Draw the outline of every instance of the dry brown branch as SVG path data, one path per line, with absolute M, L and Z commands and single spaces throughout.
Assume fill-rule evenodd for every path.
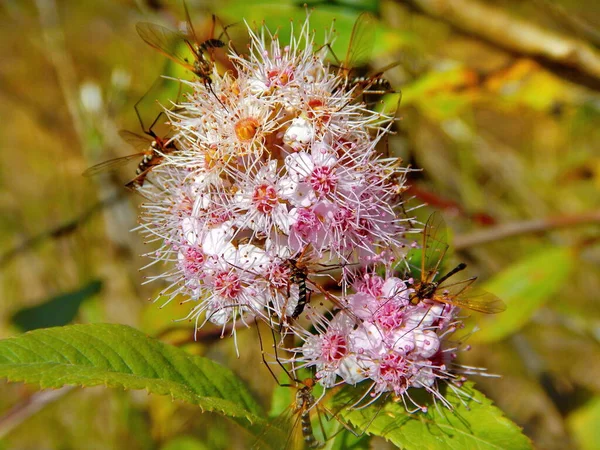
M 593 223 L 600 223 L 600 210 L 577 215 L 549 217 L 542 219 L 509 223 L 480 230 L 467 235 L 460 236 L 456 236 L 454 240 L 454 247 L 458 250 L 467 248 L 519 235 L 550 230 L 551 229 L 573 227 Z
M 428 14 L 441 19 L 460 29 L 485 39 L 497 45 L 525 55 L 541 57 L 549 61 L 574 69 L 600 81 L 600 53 L 592 46 L 585 42 L 556 32 L 550 31 L 507 13 L 501 9 L 472 0 L 411 0 L 412 3 Z

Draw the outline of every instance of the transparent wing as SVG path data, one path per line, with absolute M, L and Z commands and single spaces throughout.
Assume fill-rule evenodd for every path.
M 277 450 L 300 450 L 304 449 L 300 414 L 294 412 L 294 403 L 292 403 L 270 422 L 266 426 L 258 435 L 252 444 L 250 449 L 257 450 L 264 450 L 268 449 Z
M 343 313 L 347 315 L 358 323 L 362 320 L 349 308 L 330 292 L 324 289 L 323 287 L 307 278 L 307 285 L 321 293 L 325 299 L 331 302 L 338 310 L 343 311 Z
M 126 142 L 134 148 L 138 150 L 148 150 L 151 143 L 151 141 L 149 138 L 127 130 L 119 130 L 119 136 Z
M 187 37 L 193 41 L 193 42 L 197 43 L 199 42 L 196 36 L 195 29 L 194 29 L 190 14 L 186 3 L 184 2 L 183 4 L 185 13 L 186 21 Z
M 382 411 L 383 406 L 388 402 L 384 398 L 374 401 L 371 395 L 371 385 L 363 382 L 353 386 L 346 385 L 337 390 L 332 396 L 331 402 L 328 408 L 323 408 L 339 426 L 345 429 L 356 436 L 362 435 L 368 432 L 369 427 Z M 348 425 L 352 422 L 352 426 Z
M 475 280 L 474 278 L 454 285 L 438 289 L 433 300 L 454 305 L 463 308 L 487 314 L 493 314 L 502 312 L 506 310 L 506 305 L 500 298 L 482 289 L 471 287 L 471 283 Z
M 309 266 L 311 260 L 315 257 L 314 252 L 314 248 L 310 242 L 304 248 L 297 253 L 294 257 L 297 267 L 301 269 Z
M 143 152 L 134 154 L 105 161 L 89 168 L 83 172 L 83 176 L 88 177 L 94 176 L 104 172 L 116 170 L 116 169 L 125 165 L 131 161 L 143 157 L 145 153 Z
M 476 280 L 476 276 L 467 279 L 452 283 L 444 282 L 438 287 L 434 296 L 433 300 L 480 312 L 489 314 L 502 312 L 507 308 L 502 300 L 495 295 L 473 285 Z
M 439 269 L 442 261 L 448 249 L 446 225 L 444 219 L 439 213 L 435 212 L 429 218 L 423 231 L 421 270 L 421 282 L 432 282 Z
M 175 62 L 181 65 L 192 72 L 194 68 L 186 54 L 182 52 L 183 44 L 189 49 L 186 37 L 165 27 L 159 25 L 146 22 L 140 22 L 135 26 L 140 37 L 149 45 Z
M 403 62 L 401 61 L 396 61 L 394 62 L 389 64 L 381 68 L 375 70 L 371 72 L 368 76 L 370 78 L 381 77 L 384 73 L 393 68 L 398 66 Z
M 364 65 L 368 60 L 371 54 L 375 42 L 374 38 L 377 26 L 377 19 L 371 14 L 367 12 L 363 12 L 358 17 L 353 27 L 349 45 L 343 67 L 347 70 L 360 65 Z

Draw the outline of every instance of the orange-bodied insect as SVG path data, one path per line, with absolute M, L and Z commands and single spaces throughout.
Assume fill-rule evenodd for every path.
M 211 76 L 213 72 L 214 60 L 212 53 L 217 49 L 227 45 L 219 38 L 211 38 L 201 41 L 197 38 L 187 7 L 184 2 L 186 21 L 186 33 L 180 33 L 156 24 L 145 22 L 137 23 L 136 28 L 139 36 L 149 45 L 161 53 L 190 71 L 200 78 L 207 88 L 213 93 Z M 213 14 L 213 23 L 210 35 L 213 37 L 216 18 Z M 191 62 L 185 49 L 187 47 L 193 59 Z M 224 34 L 228 27 L 224 27 Z
M 356 96 L 366 93 L 377 94 L 394 93 L 394 91 L 389 83 L 383 76 L 386 71 L 400 64 L 400 62 L 395 62 L 384 67 L 373 73 L 363 76 L 355 75 L 356 68 L 365 65 L 369 60 L 375 41 L 374 36 L 375 36 L 378 24 L 377 18 L 367 12 L 363 12 L 359 16 L 353 26 L 349 43 L 345 58 L 340 64 L 338 73 L 344 80 L 343 90 L 355 89 Z
M 423 231 L 420 271 L 420 279 L 412 284 L 411 288 L 415 290 L 409 296 L 412 305 L 424 301 L 439 302 L 488 314 L 501 312 L 507 309 L 503 301 L 491 293 L 472 287 L 477 277 L 473 277 L 454 283 L 446 283 L 450 277 L 466 268 L 466 264 L 461 263 L 450 271 L 436 280 L 443 259 L 448 248 L 445 223 L 443 219 L 438 213 L 434 213 L 429 218 Z
M 320 426 L 325 426 L 321 421 L 326 418 L 321 416 L 326 415 L 313 393 L 316 382 L 314 378 L 308 378 L 304 380 L 294 380 L 295 384 L 284 384 L 279 386 L 283 388 L 296 388 L 292 403 L 285 408 L 280 415 L 273 420 L 251 446 L 253 450 L 260 449 L 300 450 L 322 448 L 325 443 L 315 435 L 313 421 L 317 415 Z
M 311 420 L 311 411 L 316 405 L 316 400 L 312 392 L 315 385 L 315 381 L 313 378 L 309 378 L 302 381 L 302 387 L 300 387 L 296 393 L 295 400 L 293 407 L 293 412 L 298 415 L 298 419 L 301 427 L 301 431 L 305 448 L 320 448 L 325 445 L 315 437 Z
M 149 128 L 145 129 L 142 119 L 138 110 L 138 106 L 143 97 L 136 104 L 134 107 L 143 132 L 148 136 L 143 136 L 133 132 L 125 130 L 119 130 L 119 136 L 139 151 L 136 153 L 102 162 L 87 169 L 83 174 L 85 177 L 94 176 L 106 171 L 114 170 L 126 164 L 135 159 L 142 158 L 136 169 L 136 176 L 124 186 L 133 190 L 143 186 L 147 176 L 153 168 L 162 163 L 166 155 L 168 155 L 178 150 L 174 142 L 167 138 L 160 138 L 153 130 L 153 128 L 164 113 L 160 112 Z

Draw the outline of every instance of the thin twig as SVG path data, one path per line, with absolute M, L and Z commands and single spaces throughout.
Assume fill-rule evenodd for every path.
M 460 29 L 485 39 L 497 45 L 525 55 L 538 56 L 555 63 L 574 69 L 600 81 L 600 52 L 586 42 L 555 32 L 543 28 L 507 13 L 499 8 L 473 0 L 411 0 L 412 3 L 428 14 L 441 19 Z
M 456 236 L 453 243 L 456 249 L 463 249 L 519 235 L 544 231 L 560 228 L 566 228 L 594 223 L 600 223 L 600 210 L 577 215 L 559 216 L 504 224 L 488 228 L 466 235 L 460 236 Z

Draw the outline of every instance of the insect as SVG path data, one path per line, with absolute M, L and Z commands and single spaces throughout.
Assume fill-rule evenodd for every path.
M 320 448 L 325 445 L 315 437 L 312 425 L 310 412 L 316 404 L 316 400 L 312 392 L 316 381 L 312 378 L 308 378 L 302 381 L 302 386 L 296 393 L 294 408 L 294 413 L 298 415 L 301 426 L 302 435 L 306 448 Z
M 128 188 L 134 190 L 143 186 L 147 176 L 153 168 L 162 163 L 166 155 L 170 154 L 178 150 L 174 142 L 166 138 L 160 137 L 152 130 L 160 118 L 164 113 L 160 112 L 148 129 L 145 128 L 137 106 L 145 96 L 136 103 L 134 107 L 143 132 L 148 136 L 144 136 L 125 130 L 119 130 L 121 138 L 140 151 L 137 153 L 105 161 L 89 168 L 82 174 L 87 177 L 94 176 L 103 172 L 116 169 L 126 164 L 134 159 L 142 158 L 137 167 L 135 177 L 125 185 Z
M 324 436 L 316 437 L 313 422 L 318 420 L 320 428 L 324 428 L 323 416 L 324 412 L 313 392 L 316 384 L 315 378 L 307 378 L 301 381 L 296 379 L 293 384 L 282 384 L 276 389 L 291 388 L 295 389 L 292 400 L 270 424 L 265 428 L 252 445 L 251 449 L 271 449 L 286 450 L 315 449 L 324 447 Z M 280 398 L 285 397 L 281 394 Z M 320 430 L 324 433 L 324 429 Z
M 341 90 L 348 91 L 353 90 L 356 97 L 366 93 L 373 94 L 395 93 L 390 84 L 383 76 L 386 71 L 400 64 L 400 62 L 394 62 L 375 72 L 364 76 L 355 75 L 356 68 L 366 64 L 371 54 L 375 41 L 374 37 L 376 33 L 377 25 L 377 19 L 371 14 L 367 12 L 363 12 L 359 16 L 353 26 L 349 43 L 345 58 L 339 65 L 338 74 L 345 80 Z
M 352 80 L 351 76 L 355 67 L 365 64 L 370 57 L 374 44 L 374 39 L 377 23 L 377 19 L 371 14 L 367 12 L 363 12 L 358 17 L 353 26 L 348 46 L 344 60 L 338 63 L 338 73 L 346 80 L 346 84 Z
M 308 268 L 300 262 L 301 257 L 297 258 L 291 258 L 285 261 L 285 265 L 290 269 L 290 283 L 296 284 L 298 287 L 298 301 L 293 312 L 292 313 L 291 318 L 295 320 L 301 315 L 310 300 L 310 291 L 307 287 L 308 272 Z M 288 283 L 288 299 L 290 296 L 290 286 Z
M 429 218 L 423 231 L 420 271 L 420 280 L 412 284 L 413 291 L 409 297 L 411 303 L 415 305 L 423 301 L 430 301 L 443 303 L 484 313 L 498 313 L 504 311 L 506 307 L 503 301 L 494 295 L 480 289 L 472 288 L 472 284 L 476 281 L 476 276 L 453 284 L 444 284 L 449 278 L 466 268 L 466 264 L 461 263 L 437 280 L 435 278 L 439 272 L 440 266 L 448 248 L 445 224 L 440 214 L 434 213 Z
M 281 412 L 277 418 L 265 429 L 252 446 L 253 449 L 275 448 L 280 449 L 290 449 L 321 448 L 325 444 L 316 438 L 311 419 L 312 411 L 317 409 L 319 401 L 315 398 L 313 391 L 317 383 L 313 376 L 300 380 L 286 367 L 284 362 L 279 358 L 277 341 L 273 328 L 270 329 L 273 340 L 274 357 L 276 362 L 287 376 L 290 382 L 282 384 L 265 357 L 263 342 L 258 323 L 255 319 L 263 363 L 277 384 L 281 388 L 296 388 L 293 402 Z M 323 424 L 319 415 L 319 422 L 323 431 Z M 301 433 L 297 432 L 301 428 Z
M 139 22 L 136 27 L 139 36 L 149 45 L 161 53 L 190 71 L 200 78 L 204 84 L 217 98 L 213 90 L 211 77 L 214 64 L 214 57 L 206 55 L 213 53 L 215 49 L 221 48 L 226 45 L 220 38 L 211 38 L 201 41 L 197 38 L 187 7 L 184 2 L 186 21 L 186 33 L 182 34 L 159 25 L 146 22 Z M 193 62 L 182 50 L 182 43 L 192 53 Z M 213 37 L 216 18 L 213 14 L 213 23 L 210 35 Z M 225 27 L 222 34 L 226 34 L 226 30 L 230 25 Z
M 326 290 L 318 283 L 308 278 L 310 274 L 317 275 L 332 276 L 326 272 L 344 267 L 339 264 L 328 265 L 319 263 L 311 263 L 311 257 L 310 253 L 311 245 L 309 244 L 296 256 L 283 261 L 283 266 L 287 268 L 289 272 L 289 281 L 287 284 L 287 298 L 290 299 L 295 292 L 291 292 L 291 286 L 295 284 L 298 288 L 297 295 L 297 302 L 291 314 L 286 316 L 285 312 L 289 309 L 284 304 L 281 327 L 282 327 L 289 321 L 293 321 L 299 318 L 310 301 L 313 290 L 319 291 L 328 300 L 340 309 L 346 309 L 331 293 Z M 315 266 L 320 267 L 317 270 Z

